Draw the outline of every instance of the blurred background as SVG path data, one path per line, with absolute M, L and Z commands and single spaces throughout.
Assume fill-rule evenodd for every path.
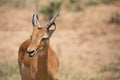
M 46 25 L 56 11 L 60 8 L 61 10 L 60 15 L 56 20 L 57 29 L 54 33 L 51 39 L 50 43 L 53 48 L 59 57 L 60 63 L 60 80 L 120 80 L 120 0 L 0 0 L 0 80 L 21 80 L 17 61 L 18 55 L 18 50 L 20 45 L 24 40 L 28 39 L 32 32 L 32 25 L 31 21 L 32 15 L 35 9 L 35 5 L 38 4 L 38 9 L 40 22 L 42 26 Z

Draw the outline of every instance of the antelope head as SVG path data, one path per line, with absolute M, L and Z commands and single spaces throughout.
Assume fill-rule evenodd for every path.
M 27 53 L 28 53 L 30 57 L 34 57 L 33 56 L 38 54 L 39 55 L 44 55 L 45 52 L 42 51 L 47 51 L 49 44 L 49 39 L 56 28 L 55 22 L 54 22 L 56 18 L 59 14 L 59 12 L 56 13 L 46 26 L 44 26 L 44 27 L 40 25 L 38 15 L 36 11 L 33 15 L 32 22 L 33 27 L 33 31 L 31 37 L 31 43 L 29 47 L 27 49 Z M 53 25 L 54 25 L 54 28 L 50 27 Z

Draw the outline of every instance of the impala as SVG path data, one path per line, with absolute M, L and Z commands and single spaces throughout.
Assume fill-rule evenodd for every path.
M 54 22 L 56 18 L 59 14 L 59 12 L 56 13 L 47 25 L 43 27 L 40 25 L 38 16 L 37 12 L 34 12 L 32 20 L 33 28 L 32 34 L 30 39 L 29 39 L 25 41 L 21 44 L 19 49 L 18 60 L 20 71 L 21 79 L 24 80 L 58 80 L 59 74 L 59 61 L 57 56 L 50 46 L 49 44 L 49 40 L 52 34 L 56 28 L 55 23 L 56 22 Z M 54 27 L 52 26 L 53 24 L 54 26 Z

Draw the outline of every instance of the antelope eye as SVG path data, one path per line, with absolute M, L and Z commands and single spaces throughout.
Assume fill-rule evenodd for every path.
M 48 35 L 44 35 L 41 41 L 47 40 L 49 37 Z
M 43 28 L 39 27 L 37 28 L 40 30 Z
M 41 41 L 47 40 L 47 38 L 42 38 Z

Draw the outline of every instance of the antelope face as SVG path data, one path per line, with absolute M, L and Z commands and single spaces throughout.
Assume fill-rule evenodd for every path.
M 55 14 L 55 15 L 48 24 L 44 27 L 40 27 L 38 20 L 38 16 L 37 13 L 34 13 L 32 20 L 33 28 L 32 36 L 31 37 L 31 41 L 32 41 L 30 45 L 27 49 L 27 54 L 28 52 L 29 57 L 33 57 L 36 53 L 37 56 L 37 54 L 42 55 L 44 55 L 45 52 L 42 51 L 47 51 L 47 50 L 49 43 L 49 39 L 52 34 L 54 31 L 56 27 L 51 29 L 49 28 L 54 24 L 56 23 L 54 23 L 56 16 L 57 18 L 58 13 Z
M 36 53 L 41 51 L 41 53 L 38 54 L 42 55 L 42 52 L 43 50 L 47 48 L 48 44 L 48 40 L 49 36 L 48 37 L 47 29 L 44 27 L 39 27 L 41 28 L 35 27 L 34 26 L 31 38 L 32 41 L 30 46 L 28 47 L 27 51 L 30 57 L 33 57 Z

